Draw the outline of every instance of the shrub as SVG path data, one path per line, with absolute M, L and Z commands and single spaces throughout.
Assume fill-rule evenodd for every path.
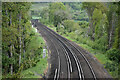
M 90 24 L 86 21 L 78 21 L 78 24 L 83 28 L 87 28 L 89 25 Z
M 83 36 L 78 36 L 79 43 L 81 43 L 86 44 L 87 38 L 81 37 Z
M 118 77 L 120 80 L 120 65 L 119 63 L 118 70 Z
M 114 48 L 109 50 L 106 52 L 107 57 L 111 60 L 116 62 L 120 62 L 120 50 Z
M 119 73 L 118 69 L 119 71 L 118 67 L 118 63 L 114 62 L 107 62 L 105 65 L 105 67 L 110 73 L 114 78 L 117 78 Z
M 77 23 L 73 20 L 64 20 L 64 21 L 63 25 L 68 32 L 71 32 L 77 30 L 79 27 L 78 23 Z
M 105 65 L 105 67 L 107 70 L 108 68 L 110 72 L 114 71 L 118 68 L 117 63 L 113 62 L 115 63 L 111 62 L 107 62 Z
M 70 32 L 72 33 L 69 33 L 69 35 L 72 39 L 76 39 L 77 37 L 75 33 L 74 32 Z

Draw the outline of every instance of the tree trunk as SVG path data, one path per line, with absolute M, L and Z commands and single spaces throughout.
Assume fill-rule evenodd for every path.
M 20 68 L 21 60 L 21 37 L 19 37 L 19 41 L 20 43 L 19 47 L 20 47 L 19 59 L 19 66 Z
M 115 24 L 116 20 L 116 18 L 115 14 L 116 16 L 115 11 L 112 16 L 111 27 L 109 35 L 109 45 L 108 45 L 110 50 L 111 47 L 112 49 L 113 39 L 115 33 L 115 29 L 116 23 Z
M 10 25 L 11 27 L 12 21 L 12 12 L 10 12 L 10 23 L 9 21 Z
M 94 8 L 87 8 L 87 12 L 90 24 L 89 25 L 89 31 L 88 31 L 90 34 L 91 39 L 94 40 L 94 31 L 95 33 L 94 29 L 92 17 L 93 15 Z
M 118 28 L 119 26 L 118 31 L 118 49 L 120 49 L 120 1 L 118 4 Z M 120 73 L 119 74 L 120 76 Z
M 19 56 L 19 68 L 21 64 L 21 12 L 19 15 L 19 46 L 20 50 L 19 53 L 20 51 Z
M 11 41 L 10 50 L 10 57 L 12 60 L 13 55 L 12 50 L 12 43 Z M 11 11 L 9 17 L 10 17 L 9 26 L 13 25 L 12 24 L 12 20 Z M 11 72 L 10 70 L 12 76 L 13 72 L 13 64 L 10 64 L 10 66 Z
M 22 39 L 23 45 L 23 57 L 25 57 L 25 45 L 24 40 L 25 36 L 24 32 L 25 30 L 25 26 L 23 26 L 23 35 L 22 33 L 23 41 Z
M 12 44 L 10 47 L 10 58 L 14 57 L 13 56 L 12 49 Z M 12 66 L 10 66 L 11 72 L 11 76 L 13 73 L 13 64 L 9 64 Z
M 6 9 L 5 13 L 6 11 L 6 16 L 8 16 L 8 11 Z M 8 25 L 9 22 L 6 21 L 6 25 Z

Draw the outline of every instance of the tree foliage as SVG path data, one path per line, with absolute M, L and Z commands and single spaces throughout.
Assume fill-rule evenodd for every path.
M 67 11 L 66 13 L 66 8 L 64 4 L 60 2 L 56 2 L 58 3 L 54 3 L 50 4 L 49 9 L 50 9 L 49 16 L 50 23 L 53 23 L 55 27 L 58 27 L 56 26 L 64 20 L 68 19 L 69 17 L 69 15 Z
M 64 20 L 64 24 L 63 22 L 64 27 L 68 32 L 72 32 L 78 29 L 79 28 L 79 24 L 75 22 L 73 21 L 75 20 Z
M 47 13 L 41 15 L 44 15 L 49 12 L 49 19 L 50 23 L 47 24 L 50 25 L 55 26 L 58 33 L 62 34 L 60 35 L 66 35 L 68 38 L 68 36 L 72 39 L 73 39 L 77 42 L 84 45 L 84 44 L 88 46 L 95 51 L 96 54 L 96 50 L 106 54 L 107 55 L 108 55 L 109 60 L 113 60 L 116 67 L 116 63 L 119 61 L 118 58 L 120 54 L 119 55 L 120 43 L 120 2 L 113 2 L 109 3 L 99 2 L 91 2 L 73 3 L 60 3 L 56 2 L 58 3 L 50 3 L 49 7 L 48 9 L 50 10 L 42 11 Z M 108 68 L 110 64 L 109 63 L 107 64 L 106 62 L 106 64 Z M 112 67 L 114 67 L 113 63 L 112 62 Z M 70 17 L 71 14 L 71 19 Z M 114 71 L 116 70 L 111 70 Z
M 114 48 L 109 50 L 106 52 L 106 53 L 109 59 L 118 63 L 120 62 L 120 50 Z
M 30 18 L 29 11 L 31 4 L 32 3 L 22 2 L 5 2 L 3 3 L 2 4 L 2 20 L 3 18 L 2 29 L 2 61 L 3 65 L 2 63 L 3 76 L 4 75 L 10 74 L 12 76 L 10 77 L 18 78 L 20 77 L 20 73 L 21 71 L 33 66 L 37 65 L 36 64 L 39 60 L 38 56 L 39 56 L 42 51 L 43 41 L 38 37 L 39 35 L 34 32 L 32 28 L 30 22 Z

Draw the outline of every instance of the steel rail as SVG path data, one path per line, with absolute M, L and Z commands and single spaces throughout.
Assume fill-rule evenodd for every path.
M 63 42 L 62 46 L 63 44 L 68 48 L 66 49 L 70 50 L 71 53 L 72 53 L 73 58 L 74 58 L 77 65 L 78 70 L 79 72 L 79 76 L 80 80 L 84 78 L 83 76 L 83 72 L 82 67 L 77 64 L 80 64 L 80 62 L 78 62 L 78 58 L 77 60 L 75 54 L 73 54 L 72 50 L 71 52 L 71 49 L 70 49 L 69 48 L 66 44 L 55 35 L 51 32 L 49 30 L 49 32 L 55 36 L 57 40 L 58 39 L 62 44 Z M 47 30 L 48 30 L 48 29 L 47 28 Z
M 55 46 L 54 42 L 51 40 L 50 40 L 55 48 L 55 50 L 56 50 L 58 54 L 58 59 L 59 63 L 58 70 L 57 67 L 55 71 L 54 80 L 58 79 L 56 80 L 58 80 L 60 72 L 60 59 L 58 50 Z M 44 32 L 44 34 L 45 34 L 45 33 Z M 58 74 L 57 75 L 57 73 L 58 73 Z
M 55 72 L 55 75 L 54 75 L 54 80 L 57 78 L 57 80 L 58 80 L 59 77 L 59 73 L 60 73 L 60 57 L 59 57 L 59 52 L 58 52 L 58 49 L 56 49 L 54 42 L 52 40 L 50 40 L 53 44 L 55 48 L 55 50 L 57 50 L 57 53 L 58 53 L 58 58 L 59 58 L 59 69 L 58 69 L 58 75 L 57 75 L 57 67 Z M 67 65 L 68 65 L 68 77 L 70 79 L 69 63 L 71 64 L 71 61 L 69 60 L 67 61 Z M 69 58 L 69 56 L 65 55 L 66 58 L 67 59 Z M 70 61 L 70 62 L 68 62 L 68 61 Z M 58 76 L 56 77 L 56 75 Z
M 66 40 L 66 41 L 70 43 L 70 45 L 74 47 L 82 56 L 85 60 L 89 67 L 91 72 L 92 73 L 95 80 L 97 80 L 97 78 L 93 69 L 89 62 L 85 56 L 85 55 L 82 54 L 80 50 L 79 50 L 73 45 L 68 41 L 70 40 L 68 40 L 60 35 L 59 35 L 52 30 L 45 26 L 45 28 L 48 28 L 46 29 L 52 32 L 52 33 L 56 33 L 52 35 L 56 35 L 57 35 L 61 37 Z M 56 37 L 57 37 L 58 36 L 56 36 Z
M 73 45 L 69 42 L 70 41 L 65 38 L 59 35 L 52 30 L 47 27 L 45 27 L 55 33 L 57 35 L 61 37 L 66 40 L 66 41 L 70 43 L 70 45 L 74 47 L 82 56 L 84 58 L 88 65 L 91 70 L 92 73 L 95 80 L 97 80 L 97 78 L 92 67 L 89 62 L 85 56 L 85 55 L 82 54 L 80 50 L 79 50 Z

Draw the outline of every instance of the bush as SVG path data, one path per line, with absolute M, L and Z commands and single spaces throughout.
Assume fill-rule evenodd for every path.
M 78 24 L 83 28 L 87 28 L 89 25 L 90 24 L 86 21 L 78 21 Z
M 108 69 L 109 69 L 110 72 L 115 71 L 117 67 L 117 63 L 108 62 L 105 64 L 105 68 Z M 116 66 L 116 67 L 115 68 L 115 66 Z
M 76 39 L 77 37 L 75 33 L 74 32 L 70 32 L 72 33 L 69 33 L 69 35 L 72 39 Z
M 118 63 L 114 62 L 108 62 L 105 64 L 105 68 L 109 71 L 112 76 L 116 78 L 117 76 L 118 78 L 118 71 L 119 73 L 118 68 Z
M 120 65 L 119 63 L 118 70 L 118 76 L 120 79 Z
M 79 27 L 78 23 L 77 23 L 73 20 L 64 20 L 64 21 L 63 25 L 68 32 L 71 32 L 77 30 Z
M 76 39 L 78 40 L 79 43 L 83 43 L 83 44 L 86 44 L 87 39 L 81 36 L 77 36 L 77 38 Z M 78 39 L 77 39 L 78 38 Z
M 116 62 L 120 62 L 120 50 L 114 48 L 109 50 L 106 52 L 107 57 L 111 60 Z

